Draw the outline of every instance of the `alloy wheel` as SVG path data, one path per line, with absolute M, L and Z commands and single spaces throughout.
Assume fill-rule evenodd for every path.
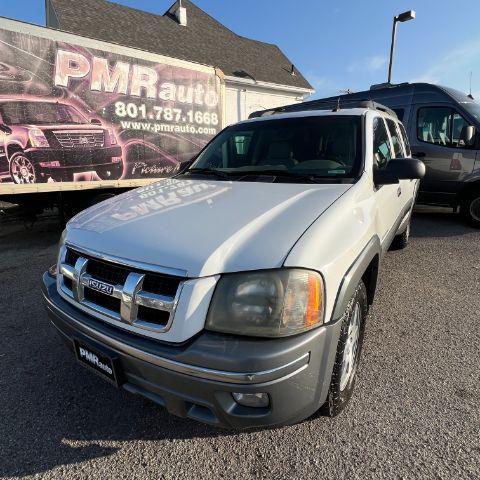
M 36 183 L 36 176 L 35 169 L 32 163 L 25 155 L 19 155 L 12 158 L 11 172 L 13 179 L 16 184 L 32 184 Z
M 355 370 L 360 336 L 361 318 L 361 306 L 358 301 L 355 305 L 349 322 L 347 338 L 344 349 L 341 371 L 340 384 L 340 390 L 343 391 L 347 386 Z

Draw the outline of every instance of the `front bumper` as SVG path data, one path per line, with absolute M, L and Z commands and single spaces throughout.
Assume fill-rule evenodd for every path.
M 178 345 L 166 344 L 133 335 L 106 324 L 78 310 L 60 297 L 53 278 L 45 274 L 43 280 L 43 294 L 46 308 L 53 324 L 69 347 L 73 349 L 73 339 L 79 339 L 107 349 L 116 355 L 122 376 L 121 386 L 126 390 L 143 396 L 167 408 L 169 412 L 178 416 L 228 428 L 246 428 L 294 423 L 310 416 L 324 403 L 328 392 L 340 330 L 339 322 L 293 337 L 278 339 L 256 339 L 204 332 L 185 344 Z M 270 405 L 265 408 L 255 408 L 242 406 L 233 401 L 232 392 L 247 393 L 269 393 Z
M 81 172 L 93 170 L 98 167 L 104 167 L 112 165 L 112 159 L 122 157 L 122 147 L 116 146 L 97 148 L 66 149 L 56 148 L 33 148 L 25 151 L 34 164 L 38 165 L 42 163 L 59 162 L 59 167 L 47 167 L 41 168 L 51 172 L 67 170 L 70 172 Z

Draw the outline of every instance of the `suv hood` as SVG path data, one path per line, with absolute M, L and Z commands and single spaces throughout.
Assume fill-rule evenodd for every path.
M 133 261 L 183 270 L 188 277 L 198 277 L 230 272 L 281 267 L 289 251 L 304 232 L 334 201 L 352 186 L 343 184 L 309 184 L 263 183 L 167 179 L 157 183 L 128 192 L 97 205 L 79 214 L 68 223 L 66 242 L 90 251 L 111 255 Z

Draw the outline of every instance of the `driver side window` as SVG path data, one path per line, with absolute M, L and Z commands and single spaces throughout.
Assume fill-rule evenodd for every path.
M 381 169 L 385 168 L 392 157 L 391 147 L 389 139 L 384 121 L 381 117 L 376 117 L 373 121 L 373 154 L 374 166 Z

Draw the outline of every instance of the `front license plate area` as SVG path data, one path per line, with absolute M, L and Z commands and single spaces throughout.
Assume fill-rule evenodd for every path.
M 119 378 L 119 370 L 118 359 L 104 348 L 98 346 L 94 346 L 81 340 L 75 339 L 74 342 L 74 346 L 76 357 L 79 363 L 89 368 L 102 377 L 118 387 L 120 385 Z

